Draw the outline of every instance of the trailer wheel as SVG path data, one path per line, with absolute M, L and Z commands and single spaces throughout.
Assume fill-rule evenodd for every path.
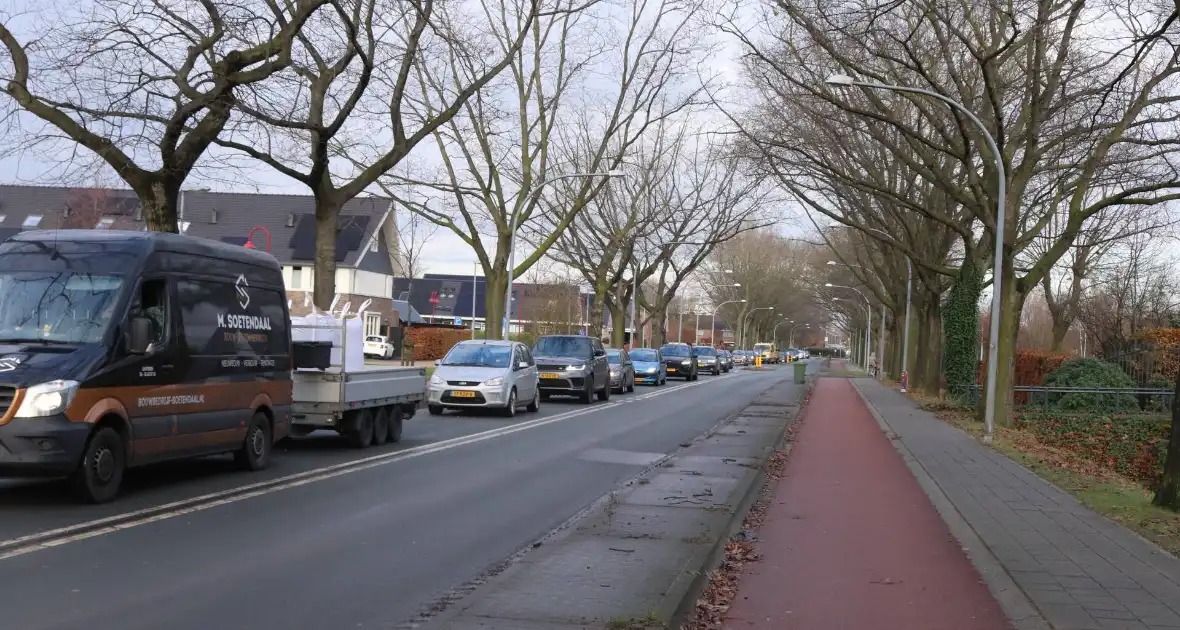
M 373 445 L 380 446 L 385 444 L 387 440 L 390 419 L 388 407 L 382 407 L 375 410 L 373 414 Z
M 347 431 L 346 437 L 350 445 L 354 448 L 363 449 L 369 447 L 373 441 L 373 435 L 374 425 L 372 413 L 369 409 L 363 409 L 352 413 L 353 416 Z
M 389 408 L 388 419 L 387 439 L 389 443 L 397 443 L 401 441 L 403 428 L 403 413 L 401 407 L 395 405 Z

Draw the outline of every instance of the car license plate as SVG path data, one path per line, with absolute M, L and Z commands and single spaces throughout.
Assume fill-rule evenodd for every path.
M 560 374 L 556 373 L 548 372 L 544 372 L 539 374 L 540 378 L 545 379 L 556 379 L 560 378 Z
M 451 394 L 452 397 L 461 398 L 475 398 L 477 393 L 470 391 L 452 391 Z
M 677 368 L 670 367 L 666 369 L 669 372 L 676 372 L 677 370 Z

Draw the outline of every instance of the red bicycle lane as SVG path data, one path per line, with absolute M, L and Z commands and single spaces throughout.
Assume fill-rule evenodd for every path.
M 746 565 L 724 627 L 730 630 L 1002 630 L 1011 628 L 999 605 L 847 378 L 827 377 L 818 379 L 781 480 L 775 488 L 755 545 L 762 559 Z

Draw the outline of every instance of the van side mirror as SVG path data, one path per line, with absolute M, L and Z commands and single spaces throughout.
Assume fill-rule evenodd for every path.
M 601 357 L 606 355 L 606 353 L 604 349 L 595 349 L 593 353 L 594 357 Z
M 127 344 L 127 352 L 130 354 L 145 354 L 151 343 L 151 328 L 152 324 L 150 318 L 139 316 L 135 316 L 130 318 L 126 336 Z

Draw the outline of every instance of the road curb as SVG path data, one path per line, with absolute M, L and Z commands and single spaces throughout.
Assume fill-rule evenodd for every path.
M 1051 627 L 1025 593 L 1016 583 L 992 551 L 958 510 L 940 486 L 908 448 L 856 383 L 856 379 L 849 378 L 850 382 L 864 404 L 891 442 L 977 571 L 1006 616 L 1016 630 L 1051 630 Z
M 784 442 L 792 427 L 803 411 L 802 403 L 814 385 L 814 380 L 807 380 L 800 392 L 793 410 L 787 412 L 788 420 L 774 442 L 772 449 L 754 473 L 742 479 L 748 484 L 729 521 L 712 547 L 704 549 L 693 556 L 686 566 L 696 568 L 687 568 L 677 577 L 665 598 L 671 604 L 668 611 L 657 611 L 662 619 L 668 619 L 667 628 L 679 628 L 695 614 L 696 603 L 709 585 L 712 572 L 721 565 L 726 556 L 726 546 L 734 536 L 741 531 L 746 517 L 760 496 L 767 481 L 766 465 L 775 452 L 780 451 L 788 446 Z M 682 581 L 688 582 L 684 587 L 679 586 Z

